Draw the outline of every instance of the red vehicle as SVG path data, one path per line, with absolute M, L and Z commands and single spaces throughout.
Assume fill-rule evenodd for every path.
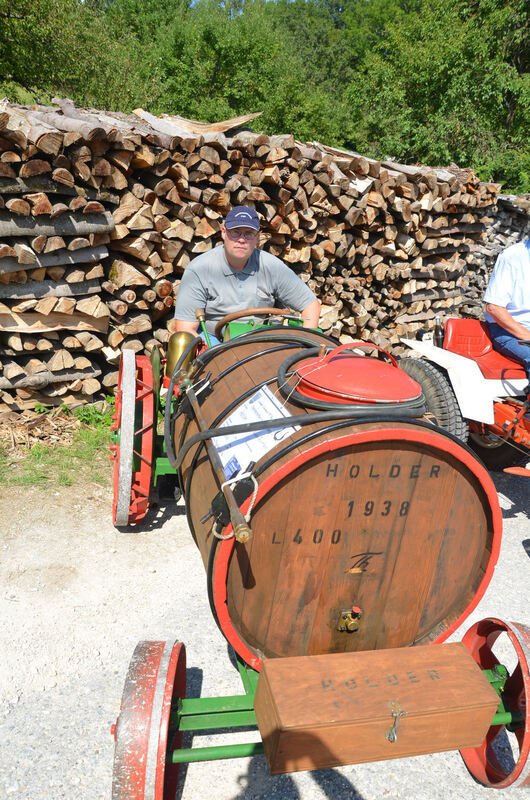
M 490 469 L 503 469 L 512 473 L 530 476 L 530 469 L 516 465 L 525 458 L 530 458 L 530 395 L 526 394 L 528 382 L 525 371 L 521 364 L 494 350 L 486 324 L 476 319 L 449 318 L 443 325 L 437 324 L 433 339 L 413 340 L 401 340 L 420 354 L 422 358 L 401 359 L 400 367 L 421 385 L 433 420 L 458 438 L 468 443 Z

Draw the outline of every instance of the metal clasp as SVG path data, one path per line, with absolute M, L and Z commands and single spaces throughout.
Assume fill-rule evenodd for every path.
M 394 717 L 394 722 L 391 728 L 387 731 L 386 735 L 386 739 L 391 743 L 395 743 L 397 740 L 397 735 L 398 725 L 401 718 L 402 717 L 407 715 L 407 711 L 403 710 L 397 701 L 395 701 L 390 705 L 392 717 Z

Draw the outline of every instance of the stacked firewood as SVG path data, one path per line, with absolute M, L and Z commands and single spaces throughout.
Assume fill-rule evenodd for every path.
M 491 224 L 487 224 L 485 241 L 475 249 L 470 276 L 470 282 L 460 310 L 463 315 L 482 318 L 484 309 L 483 296 L 497 257 L 500 252 L 511 245 L 530 237 L 530 195 L 517 196 L 513 195 L 498 195 L 496 209 Z
M 324 304 L 322 328 L 338 337 L 371 340 L 400 352 L 399 339 L 422 327 L 432 327 L 437 314 L 459 313 L 493 218 L 497 185 L 480 183 L 471 170 L 419 168 L 373 160 L 315 143 L 302 145 L 291 136 L 270 136 L 233 129 L 247 123 L 251 117 L 208 125 L 165 116 L 160 119 L 138 109 L 133 116 L 75 108 L 70 101 L 57 101 L 55 107 L 0 105 L 0 346 L 1 357 L 0 390 L 15 392 L 18 403 L 77 401 L 113 387 L 117 381 L 117 364 L 122 346 L 144 353 L 168 341 L 167 327 L 180 277 L 191 259 L 219 244 L 222 221 L 229 208 L 238 204 L 254 205 L 262 219 L 261 246 L 283 259 L 315 292 Z

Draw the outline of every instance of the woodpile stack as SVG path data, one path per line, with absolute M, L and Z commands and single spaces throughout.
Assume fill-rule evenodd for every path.
M 117 364 L 122 346 L 146 353 L 156 344 L 164 345 L 180 277 L 191 259 L 219 244 L 222 219 L 234 204 L 254 205 L 262 219 L 261 246 L 283 259 L 313 289 L 324 305 L 321 327 L 334 335 L 374 341 L 400 353 L 399 339 L 421 327 L 433 327 L 435 315 L 459 312 L 486 239 L 486 226 L 491 224 L 498 185 L 480 183 L 471 170 L 433 169 L 377 161 L 315 143 L 302 145 L 289 135 L 271 136 L 238 130 L 254 116 L 208 125 L 171 117 L 157 118 L 139 109 L 133 116 L 75 108 L 71 101 L 57 100 L 53 107 L 0 104 L 0 388 L 5 402 L 20 404 L 77 402 L 113 388 L 117 381 Z
M 514 244 L 530 237 L 530 195 L 515 196 L 511 195 L 497 195 L 497 205 L 491 223 L 487 225 L 485 241 L 475 249 L 472 272 L 470 270 L 470 280 L 466 295 L 460 308 L 462 315 L 482 318 L 484 310 L 483 296 L 497 257 L 501 251 Z

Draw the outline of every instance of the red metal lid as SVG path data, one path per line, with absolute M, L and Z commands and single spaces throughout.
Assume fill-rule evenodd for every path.
M 417 400 L 421 394 L 421 386 L 397 366 L 397 362 L 390 356 L 392 363 L 384 362 L 358 353 L 352 352 L 352 348 L 375 349 L 382 350 L 376 346 L 363 343 L 355 343 L 339 346 L 324 356 L 312 359 L 299 366 L 296 371 L 300 381 L 296 388 L 299 393 L 313 399 L 342 403 L 391 404 Z

